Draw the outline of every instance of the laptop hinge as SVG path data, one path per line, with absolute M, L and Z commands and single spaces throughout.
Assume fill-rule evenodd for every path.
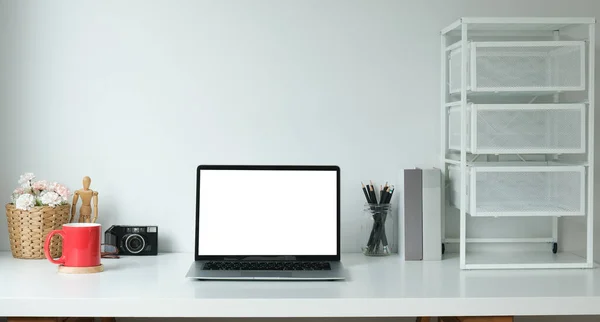
M 224 257 L 225 262 L 226 261 L 238 261 L 242 260 L 257 261 L 293 261 L 297 259 L 296 256 L 244 256 L 242 257 Z

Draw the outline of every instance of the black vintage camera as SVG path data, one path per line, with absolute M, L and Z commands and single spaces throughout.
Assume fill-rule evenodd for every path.
M 118 250 L 119 255 L 157 255 L 158 243 L 158 226 L 128 226 L 114 225 L 105 231 L 105 244 L 115 246 Z

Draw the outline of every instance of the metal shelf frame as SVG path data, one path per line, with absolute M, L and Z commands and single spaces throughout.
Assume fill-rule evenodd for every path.
M 440 47 L 441 55 L 441 167 L 443 177 L 448 180 L 448 168 L 450 164 L 460 169 L 460 206 L 459 238 L 446 238 L 446 189 L 443 189 L 442 239 L 444 243 L 459 244 L 460 269 L 499 269 L 550 268 L 593 268 L 594 160 L 594 121 L 595 99 L 594 94 L 595 82 L 594 78 L 595 60 L 595 18 L 567 17 L 544 18 L 540 17 L 466 17 L 459 19 L 442 30 Z M 583 90 L 586 96 L 585 104 L 587 113 L 582 125 L 586 128 L 587 139 L 582 163 L 585 169 L 585 190 L 586 246 L 585 257 L 574 261 L 554 260 L 539 262 L 495 263 L 492 258 L 491 263 L 471 262 L 467 259 L 467 243 L 558 243 L 558 217 L 547 214 L 552 221 L 551 238 L 479 238 L 467 237 L 467 221 L 470 217 L 465 206 L 471 197 L 468 192 L 467 167 L 474 158 L 467 145 L 468 125 L 468 108 L 472 98 L 477 97 L 477 93 L 471 93 L 469 79 L 473 70 L 468 67 L 472 63 L 470 55 L 472 51 L 471 44 L 473 37 L 478 37 L 478 41 L 495 41 L 500 36 L 504 42 L 507 37 L 545 37 L 547 45 L 553 41 L 559 44 L 561 40 L 561 31 L 567 31 L 574 27 L 588 30 L 584 40 L 586 47 L 583 64 L 587 63 L 585 70 L 585 86 Z M 460 151 L 449 150 L 449 108 L 460 108 Z M 449 61 L 450 53 L 455 50 L 460 50 L 460 92 L 450 94 L 449 81 Z M 553 95 L 552 103 L 561 103 L 561 91 L 543 93 Z M 492 93 L 485 94 L 503 98 L 510 97 L 511 93 Z M 543 256 L 551 258 L 558 258 L 558 256 Z M 517 91 L 513 95 L 523 95 Z M 571 90 L 582 90 L 580 87 Z

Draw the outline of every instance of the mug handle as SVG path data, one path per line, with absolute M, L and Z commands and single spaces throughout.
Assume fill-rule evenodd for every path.
M 65 260 L 65 259 L 64 249 L 62 255 L 58 260 L 56 260 L 51 257 L 50 250 L 50 244 L 52 237 L 56 234 L 60 235 L 62 237 L 64 245 L 64 243 L 66 235 L 65 234 L 62 230 L 52 230 L 54 231 L 50 232 L 46 238 L 44 245 L 44 252 L 47 259 L 51 262 L 55 264 L 64 264 Z

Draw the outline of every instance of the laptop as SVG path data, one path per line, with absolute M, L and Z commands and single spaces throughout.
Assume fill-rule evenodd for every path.
M 197 181 L 195 235 L 195 259 L 185 277 L 194 279 L 229 280 L 344 280 L 343 268 L 340 259 L 340 168 L 336 166 L 298 166 L 200 165 L 197 169 Z

